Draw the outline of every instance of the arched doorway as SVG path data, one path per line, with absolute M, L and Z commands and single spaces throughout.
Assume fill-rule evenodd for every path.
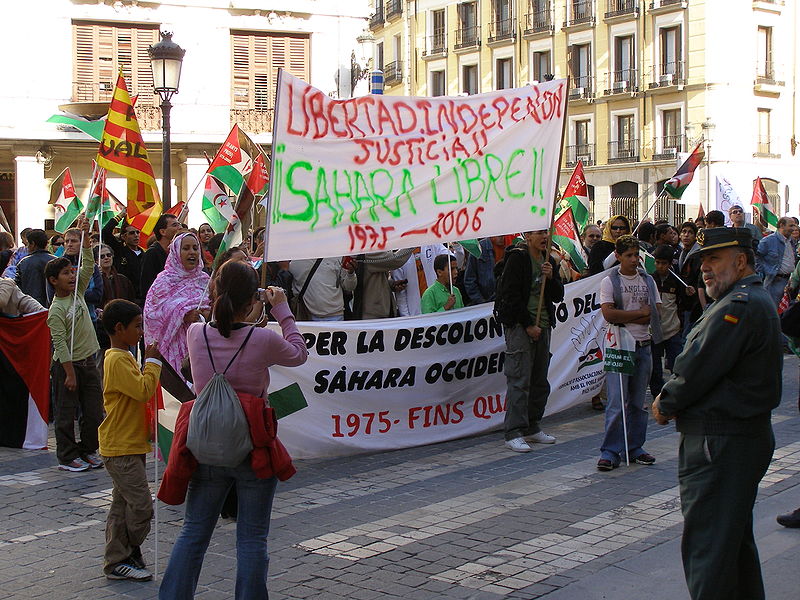
M 611 215 L 623 215 L 633 222 L 639 221 L 639 204 L 638 200 L 639 190 L 639 186 L 636 182 L 628 181 L 622 181 L 612 185 L 610 189 L 611 193 Z

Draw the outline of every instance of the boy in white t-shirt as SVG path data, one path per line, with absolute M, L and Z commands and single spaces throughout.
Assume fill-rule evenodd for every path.
M 643 449 L 646 436 L 648 414 L 644 407 L 645 396 L 652 369 L 652 344 L 662 342 L 660 317 L 656 306 L 661 303 L 655 280 L 639 267 L 639 241 L 632 235 L 619 236 L 615 243 L 615 255 L 620 265 L 611 268 L 608 275 L 600 283 L 600 303 L 603 316 L 608 323 L 624 326 L 636 341 L 635 374 L 628 375 L 609 374 L 606 379 L 608 403 L 605 414 L 605 434 L 601 447 L 601 457 L 597 465 L 598 470 L 609 471 L 617 467 L 625 453 L 625 443 L 621 410 L 624 391 L 629 456 L 634 463 L 652 465 L 656 459 Z

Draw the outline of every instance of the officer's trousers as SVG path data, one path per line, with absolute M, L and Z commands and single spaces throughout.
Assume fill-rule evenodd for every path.
M 759 483 L 766 472 L 774 450 L 774 438 L 770 425 L 749 436 L 710 436 L 685 434 L 681 436 L 679 459 L 679 478 L 684 527 L 682 542 L 682 557 L 687 584 L 692 600 L 757 600 L 765 598 L 758 553 L 753 534 L 753 520 L 752 513 Z

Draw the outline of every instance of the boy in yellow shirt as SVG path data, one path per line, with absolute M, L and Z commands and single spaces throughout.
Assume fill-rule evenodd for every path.
M 140 547 L 150 530 L 150 521 L 153 515 L 152 499 L 145 468 L 146 455 L 151 449 L 146 413 L 146 404 L 156 391 L 162 365 L 157 345 L 152 343 L 145 350 L 145 364 L 143 373 L 129 349 L 136 346 L 143 334 L 141 307 L 129 301 L 120 299 L 109 302 L 104 309 L 101 323 L 111 339 L 111 348 L 105 353 L 103 394 L 106 416 L 99 428 L 99 450 L 113 483 L 112 501 L 106 524 L 106 542 L 104 558 L 104 571 L 108 579 L 126 579 L 144 581 L 152 579 L 152 573 L 145 568 Z

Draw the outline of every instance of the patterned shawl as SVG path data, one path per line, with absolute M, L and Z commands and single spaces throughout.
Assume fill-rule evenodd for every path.
M 162 355 L 176 371 L 180 372 L 181 362 L 188 354 L 186 335 L 188 329 L 183 320 L 186 314 L 200 305 L 201 310 L 210 308 L 208 289 L 209 276 L 203 272 L 203 257 L 199 254 L 197 263 L 191 271 L 185 269 L 180 258 L 181 240 L 192 233 L 177 235 L 170 245 L 164 271 L 158 274 L 147 295 L 144 308 L 144 336 L 146 345 L 157 340 Z

